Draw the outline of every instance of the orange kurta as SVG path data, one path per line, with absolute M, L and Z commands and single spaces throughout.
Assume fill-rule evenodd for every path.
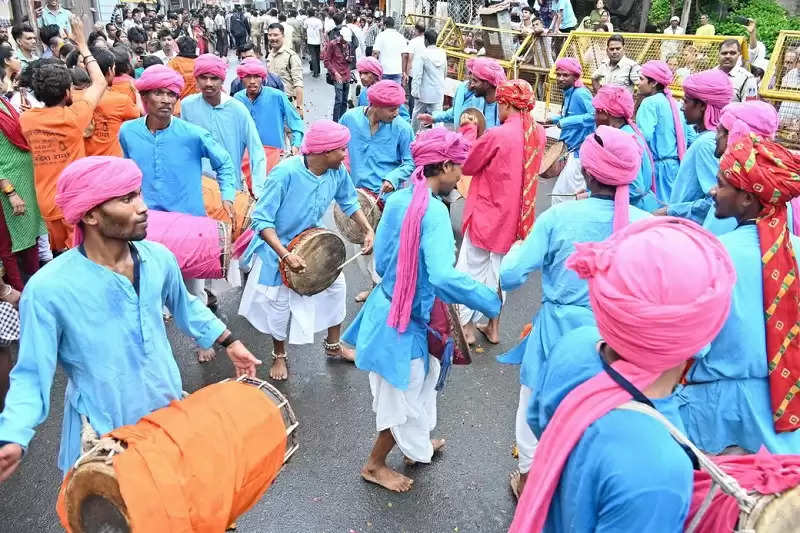
M 139 118 L 140 114 L 135 102 L 127 96 L 116 92 L 106 91 L 101 98 L 93 114 L 94 126 L 93 134 L 85 142 L 86 156 L 114 156 L 123 157 L 123 152 L 119 140 L 119 130 L 123 121 Z
M 199 92 L 197 88 L 193 72 L 195 60 L 194 58 L 190 58 L 178 56 L 168 62 L 168 66 L 180 74 L 184 78 L 185 86 L 179 97 L 179 100 L 191 94 Z
M 111 86 L 108 87 L 108 91 L 125 95 L 137 106 L 137 92 L 133 82 L 133 78 L 127 75 L 122 75 L 114 78 Z

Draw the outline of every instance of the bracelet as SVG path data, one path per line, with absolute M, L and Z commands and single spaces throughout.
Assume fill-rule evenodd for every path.
M 279 262 L 283 262 L 287 257 L 293 253 L 294 252 L 288 251 L 284 256 L 280 257 Z
M 238 340 L 234 337 L 232 333 L 231 333 L 222 341 L 218 342 L 221 346 L 226 348 L 230 346 L 230 345 Z
M 88 60 L 84 59 L 84 66 L 89 66 L 87 65 L 93 62 L 97 63 L 97 60 L 92 57 L 90 61 L 86 61 Z

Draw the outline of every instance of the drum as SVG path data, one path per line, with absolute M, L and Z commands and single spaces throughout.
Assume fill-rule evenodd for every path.
M 163 244 L 175 255 L 182 273 L 188 278 L 205 279 L 218 279 L 226 277 L 231 255 L 231 239 L 230 226 L 226 223 L 215 220 L 209 217 L 201 217 L 180 213 L 149 210 L 148 215 L 147 239 Z
M 224 531 L 227 526 L 258 501 L 279 473 L 283 465 L 298 448 L 295 431 L 299 424 L 285 396 L 267 382 L 250 378 L 241 378 L 208 386 L 183 399 L 144 417 L 135 425 L 122 427 L 101 438 L 90 442 L 91 449 L 79 459 L 62 484 L 57 510 L 63 526 L 74 533 L 109 533 L 139 531 Z
M 287 247 L 289 251 L 303 259 L 307 265 L 303 272 L 292 272 L 288 267 L 285 261 L 280 262 L 279 267 L 282 280 L 285 285 L 301 295 L 310 296 L 319 293 L 331 286 L 339 275 L 346 256 L 345 244 L 337 234 L 329 230 L 315 227 L 303 231 L 292 240 Z
M 246 191 L 237 191 L 233 204 L 234 220 L 232 221 L 223 207 L 221 193 L 217 181 L 204 175 L 202 179 L 202 185 L 204 204 L 207 215 L 213 219 L 231 224 L 231 236 L 234 241 L 249 227 L 253 209 L 255 204 L 254 200 Z
M 454 351 L 452 364 L 463 365 L 471 363 L 471 352 L 460 322 L 458 311 L 455 305 L 447 304 L 436 298 L 431 311 L 429 326 L 431 330 L 428 335 L 429 352 L 440 360 L 444 352 L 446 342 L 448 338 L 452 338 L 454 343 Z
M 363 188 L 356 188 L 356 192 L 361 209 L 373 229 L 376 230 L 381 217 L 384 205 L 383 201 L 378 195 L 367 189 Z M 363 244 L 364 239 L 364 235 L 362 230 L 358 223 L 346 215 L 336 202 L 334 206 L 334 221 L 342 236 L 350 242 L 356 244 Z
M 548 146 L 542 160 L 539 174 L 541 178 L 550 179 L 558 177 L 566 165 L 568 154 L 566 144 L 562 141 L 556 141 L 551 144 L 551 139 L 548 139 Z
M 796 487 L 778 494 L 756 494 L 756 506 L 751 513 L 741 512 L 738 520 L 737 531 L 752 531 L 756 533 L 794 533 L 800 530 L 800 487 Z

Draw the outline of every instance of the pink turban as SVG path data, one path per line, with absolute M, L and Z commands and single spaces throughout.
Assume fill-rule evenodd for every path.
M 738 102 L 729 104 L 723 108 L 719 124 L 728 131 L 728 146 L 732 145 L 735 141 L 752 133 L 772 140 L 777 132 L 779 122 L 777 113 L 773 105 L 760 101 L 748 101 L 740 103 Z
M 375 57 L 367 56 L 369 57 L 364 57 L 358 60 L 356 67 L 358 72 L 368 72 L 373 74 L 380 80 L 383 75 L 383 69 L 379 61 Z
M 421 221 L 427 209 L 430 195 L 423 172 L 425 165 L 449 161 L 459 165 L 464 163 L 472 144 L 459 133 L 442 128 L 433 128 L 419 134 L 411 146 L 411 153 L 416 167 L 409 180 L 409 184 L 413 186 L 412 199 L 404 217 L 400 235 L 400 243 L 395 284 L 387 324 L 402 333 L 406 331 L 410 318 L 417 280 L 419 256 L 419 248 Z
M 507 80 L 504 69 L 496 59 L 485 57 L 477 57 L 467 61 L 467 67 L 476 78 L 487 82 L 496 87 Z
M 672 96 L 669 86 L 672 83 L 674 76 L 672 71 L 666 62 L 658 60 L 652 60 L 642 65 L 641 74 L 657 82 L 664 86 L 664 93 L 669 103 L 672 112 L 674 127 L 676 131 L 678 158 L 681 162 L 686 150 L 686 144 L 682 118 L 679 112 L 677 103 Z
M 557 59 L 555 66 L 556 70 L 563 70 L 577 76 L 575 84 L 576 87 L 581 87 L 585 85 L 581 79 L 582 73 L 582 68 L 580 63 L 577 59 L 569 57 Z
M 394 81 L 390 80 L 381 80 L 371 86 L 367 89 L 367 97 L 370 105 L 381 107 L 400 107 L 406 100 L 406 95 L 404 90 L 401 85 Z
M 66 223 L 75 225 L 74 246 L 79 245 L 83 240 L 83 234 L 79 222 L 84 215 L 93 208 L 109 200 L 131 193 L 141 187 L 142 174 L 134 160 L 109 156 L 89 156 L 77 160 L 69 164 L 62 172 L 58 180 L 55 201 L 62 211 Z
M 209 53 L 198 56 L 195 60 L 193 74 L 195 78 L 197 78 L 202 75 L 211 75 L 225 80 L 227 69 L 227 63 L 221 58 L 213 54 L 207 54 Z
M 135 88 L 140 92 L 144 92 L 157 89 L 167 89 L 179 96 L 185 85 L 183 77 L 170 67 L 163 65 L 153 65 L 144 70 L 141 76 L 134 81 Z
M 261 60 L 256 58 L 245 58 L 237 67 L 236 72 L 238 78 L 243 78 L 250 75 L 254 75 L 266 79 L 268 72 L 267 68 Z
M 330 120 L 324 119 L 320 119 L 311 124 L 304 137 L 301 149 L 302 154 L 319 154 L 346 147 L 350 139 L 350 132 L 348 128 Z
M 628 185 L 636 179 L 642 162 L 642 148 L 633 136 L 621 130 L 607 126 L 599 126 L 594 134 L 588 135 L 582 144 L 580 150 L 580 159 L 583 169 L 600 182 L 609 185 L 616 186 L 614 205 L 613 228 L 615 232 L 629 224 L 629 189 Z M 598 142 L 597 138 L 601 139 L 602 145 Z
M 684 92 L 686 96 L 706 103 L 706 109 L 704 117 L 704 122 L 706 130 L 713 130 L 717 128 L 722 110 L 733 98 L 733 89 L 728 75 L 719 69 L 712 69 L 688 76 L 683 82 Z
M 736 275 L 731 259 L 719 240 L 694 222 L 672 217 L 652 217 L 630 224 L 603 242 L 575 243 L 575 251 L 565 264 L 588 282 L 590 302 L 602 338 L 621 358 L 610 365 L 639 390 L 645 390 L 664 372 L 680 365 L 717 336 L 728 316 Z M 526 484 L 510 528 L 511 533 L 540 532 L 544 524 L 564 466 L 576 444 L 590 425 L 632 398 L 606 372 L 602 372 L 572 390 L 559 405 L 541 437 L 531 471 L 536 473 Z

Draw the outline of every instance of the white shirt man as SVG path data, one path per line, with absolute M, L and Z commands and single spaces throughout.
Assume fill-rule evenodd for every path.
M 307 44 L 312 45 L 321 45 L 321 33 L 323 29 L 323 22 L 318 18 L 314 16 L 306 19 L 304 23 L 306 29 L 307 39 Z
M 399 78 L 403 72 L 403 62 L 402 55 L 407 52 L 407 42 L 405 38 L 393 28 L 393 20 L 387 17 L 386 22 L 386 29 L 378 35 L 373 46 L 373 53 L 379 60 L 383 69 L 384 78 L 392 77 Z M 394 81 L 400 81 L 398 78 Z
M 664 62 L 671 56 L 677 54 L 679 51 L 680 45 L 679 41 L 663 41 L 661 48 L 661 58 Z M 670 20 L 670 25 L 662 32 L 666 35 L 684 35 L 686 30 L 678 25 L 680 20 L 677 16 L 673 16 Z

